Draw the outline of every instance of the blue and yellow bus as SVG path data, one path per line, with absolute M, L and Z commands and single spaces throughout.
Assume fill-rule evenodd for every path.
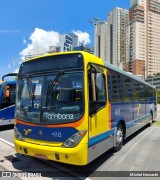
M 13 124 L 14 124 L 15 105 L 15 102 L 16 98 L 15 96 L 16 92 L 16 80 L 5 80 L 6 77 L 10 77 L 12 76 L 16 77 L 17 75 L 17 73 L 9 73 L 11 74 L 7 74 L 2 77 L 2 81 L 0 85 L 0 126 L 8 125 Z
M 119 69 L 116 67 L 89 53 L 81 51 L 67 52 L 50 54 L 39 57 L 23 62 L 20 68 L 17 81 L 14 140 L 15 148 L 18 153 L 40 158 L 76 165 L 86 165 L 108 150 L 112 148 L 117 151 L 121 149 L 126 138 L 147 124 L 151 125 L 156 113 L 156 89 L 149 84 L 137 77 Z

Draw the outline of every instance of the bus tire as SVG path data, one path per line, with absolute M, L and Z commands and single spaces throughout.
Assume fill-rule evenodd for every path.
M 116 142 L 116 144 L 113 148 L 113 149 L 115 152 L 119 151 L 122 147 L 123 146 L 124 134 L 124 129 L 122 124 L 120 122 L 117 127 L 116 134 L 116 138 L 115 136 Z

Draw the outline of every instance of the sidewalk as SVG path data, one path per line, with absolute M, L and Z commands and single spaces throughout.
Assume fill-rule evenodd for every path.
M 153 120 L 156 121 L 160 121 L 160 104 L 158 105 L 157 106 L 157 117 Z
M 11 146 L 0 140 L 0 176 L 2 175 L 2 172 L 8 172 L 12 174 L 16 173 L 14 174 L 20 173 L 20 176 L 21 176 L 21 173 L 26 173 L 30 171 L 44 171 L 51 170 L 51 168 L 49 167 L 47 167 L 41 163 L 37 164 L 38 163 L 35 158 L 29 157 L 26 158 L 26 157 L 16 153 L 14 148 Z M 22 179 L 23 180 L 36 180 L 34 179 L 43 180 L 41 179 L 46 180 L 50 179 L 52 178 L 42 177 L 37 178 L 35 177 L 23 177 L 25 176 L 20 177 L 17 174 L 17 176 L 15 177 L 5 177 L 1 178 L 1 176 L 0 179 L 8 180 L 9 179 L 18 180 Z M 53 168 L 52 169 L 53 171 Z
M 12 167 L 12 163 L 10 162 L 6 159 L 4 158 L 9 155 L 14 154 L 14 148 L 8 145 L 1 141 L 0 142 L 0 153 L 1 151 L 0 156 L 0 179 L 5 180 L 11 180 L 11 179 L 15 180 L 19 180 L 22 178 L 16 177 L 7 177 L 10 176 L 10 171 L 18 171 Z M 6 172 L 8 173 L 9 171 L 9 174 L 6 174 Z
M 14 180 L 21 180 L 19 179 L 26 180 L 51 180 L 55 179 L 60 180 L 75 180 L 75 174 L 74 176 L 70 176 L 70 174 L 66 174 L 65 171 L 66 169 L 63 170 L 58 164 L 55 166 L 49 164 L 51 163 L 46 163 L 35 158 L 27 156 L 24 156 L 16 153 L 14 147 L 0 140 L 0 179 L 6 180 L 10 179 L 9 180 L 13 179 Z M 6 178 L 8 177 L 1 178 L 2 171 L 3 171 L 11 173 L 15 178 Z M 48 177 L 48 172 L 50 172 L 54 173 L 53 176 L 54 177 Z M 37 177 L 33 177 L 32 174 L 34 174 L 34 172 L 37 173 Z M 42 172 L 43 176 L 41 176 L 41 174 Z M 28 177 L 25 176 L 27 175 Z M 46 172 L 46 176 L 45 174 Z
M 18 178 L 8 177 L 4 177 L 6 173 L 4 173 L 9 171 L 5 169 L 1 166 L 0 167 L 0 179 L 5 180 L 12 180 L 10 179 L 16 180 L 20 180 L 20 178 L 16 177 Z M 2 174 L 1 175 L 1 173 L 2 173 Z

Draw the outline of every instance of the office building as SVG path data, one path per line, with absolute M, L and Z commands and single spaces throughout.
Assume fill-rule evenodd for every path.
M 128 24 L 129 18 L 129 11 L 123 8 L 115 7 L 108 15 L 108 37 L 107 39 L 108 43 L 107 58 L 110 63 L 122 69 L 124 69 L 126 60 L 126 28 Z
M 55 50 L 55 49 L 60 52 L 66 51 L 70 51 L 73 50 L 74 47 L 82 46 L 86 46 L 85 45 L 84 43 L 79 41 L 79 39 L 78 35 L 77 35 L 73 33 L 68 33 L 70 34 L 65 34 L 59 35 L 59 43 L 57 43 L 57 46 L 52 49 Z
M 94 54 L 94 48 L 92 47 L 78 46 L 76 47 L 74 47 L 73 50 L 76 51 L 84 51 L 88 52 L 92 54 Z
M 130 3 L 131 6 L 129 12 L 129 23 L 127 28 L 126 45 L 126 50 L 127 54 L 126 58 L 128 70 L 133 73 L 139 76 L 144 77 L 152 76 L 157 73 L 160 72 L 160 53 L 159 49 L 160 45 L 160 25 L 159 27 L 160 21 L 160 0 L 131 0 Z
M 95 27 L 94 32 L 94 54 L 102 59 L 106 61 L 107 59 L 107 22 L 103 21 L 97 21 L 94 25 L 94 29 Z
M 58 48 L 59 46 L 59 51 L 61 52 L 65 51 L 63 52 L 68 51 L 72 50 L 72 46 L 74 46 L 72 44 L 73 40 L 71 36 L 68 34 L 61 34 L 63 35 L 59 35 L 59 43 L 57 43 Z
M 156 87 L 157 90 L 160 91 L 160 76 L 153 76 L 155 77 L 150 77 L 144 80 L 147 82 Z

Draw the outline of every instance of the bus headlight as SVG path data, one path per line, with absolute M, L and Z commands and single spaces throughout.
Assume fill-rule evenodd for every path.
M 23 141 L 24 141 L 24 139 L 22 135 L 16 127 L 14 127 L 14 132 L 16 139 Z
M 68 147 L 68 148 L 72 147 L 76 147 L 80 142 L 86 134 L 86 132 L 88 131 L 85 130 L 81 131 L 73 135 L 66 140 L 62 145 L 62 147 Z

